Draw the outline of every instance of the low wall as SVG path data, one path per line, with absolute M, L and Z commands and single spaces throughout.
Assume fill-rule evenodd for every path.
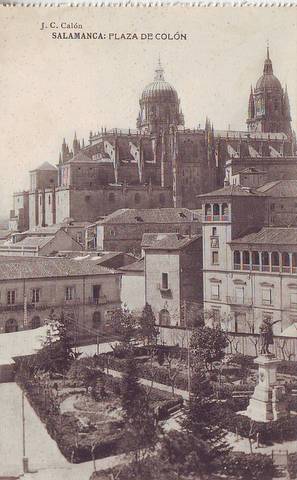
M 0 383 L 5 383 L 12 382 L 14 381 L 15 373 L 15 363 L 13 359 L 8 359 L 6 360 L 0 359 Z
M 232 333 L 227 333 L 228 341 L 228 346 L 226 349 L 226 353 L 238 353 L 255 357 L 260 353 L 260 334 Z M 297 361 L 297 337 L 274 336 L 274 344 L 270 346 L 270 351 L 275 354 L 275 356 L 281 360 Z M 179 327 L 159 327 L 160 332 L 159 339 L 159 343 L 162 343 L 166 345 L 178 345 L 181 347 L 187 347 L 188 338 L 188 334 L 186 329 Z M 191 331 L 189 331 L 189 338 L 191 334 Z

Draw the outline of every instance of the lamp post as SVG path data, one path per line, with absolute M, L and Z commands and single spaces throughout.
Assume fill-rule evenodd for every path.
M 22 460 L 23 466 L 23 472 L 24 474 L 29 472 L 28 459 L 26 456 L 26 443 L 25 424 L 25 396 L 23 390 L 22 392 L 22 438 L 23 456 Z

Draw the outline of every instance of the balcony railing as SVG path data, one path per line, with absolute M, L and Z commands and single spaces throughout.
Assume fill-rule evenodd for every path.
M 226 222 L 230 221 L 230 215 L 228 214 L 226 215 L 205 215 L 204 217 L 204 221 L 209 222 Z
M 279 272 L 291 274 L 291 273 L 296 274 L 297 272 L 297 267 L 294 266 L 292 267 L 284 265 L 283 266 L 275 265 L 271 265 L 261 264 L 263 265 L 256 264 L 252 264 L 242 263 L 244 264 L 237 263 L 233 263 L 233 266 L 234 270 L 252 271 L 271 272 L 275 272 L 273 273 Z
M 9 304 L 0 304 L 0 312 L 9 311 L 15 311 L 15 312 L 24 310 L 25 308 L 28 310 L 44 310 L 52 307 L 53 306 L 50 302 L 46 303 L 42 302 L 27 302 L 26 307 L 24 303 L 25 302 L 15 302 L 17 303 Z
M 226 296 L 227 304 L 232 305 L 236 305 L 251 306 L 252 304 L 253 303 L 251 298 L 245 297 L 241 298 L 234 296 Z
M 100 297 L 89 297 L 88 299 L 88 303 L 92 305 L 102 305 L 107 303 L 107 297 L 104 295 L 100 295 Z

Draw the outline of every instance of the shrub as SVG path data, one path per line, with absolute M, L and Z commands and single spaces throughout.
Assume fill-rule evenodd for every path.
M 259 432 L 260 435 L 259 441 L 265 443 L 270 443 L 271 441 L 280 442 L 287 440 L 293 440 L 297 439 L 297 417 L 294 415 L 268 423 L 260 422 L 253 422 L 253 431 L 255 435 Z M 229 414 L 226 409 L 225 416 L 225 428 L 235 433 L 237 432 L 240 436 L 248 438 L 250 431 L 251 421 L 248 417 L 241 415 L 234 415 L 234 411 L 229 411 Z
M 228 455 L 224 461 L 223 472 L 229 476 L 233 476 L 239 480 L 272 480 L 275 473 L 275 469 L 274 467 L 272 458 L 268 456 L 260 454 L 251 454 L 239 453 L 235 452 Z

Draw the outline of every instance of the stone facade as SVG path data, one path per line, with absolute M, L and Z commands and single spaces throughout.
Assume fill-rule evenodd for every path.
M 186 235 L 201 233 L 201 225 L 199 215 L 185 208 L 164 208 L 162 209 L 121 209 L 108 216 L 104 219 L 96 223 L 96 246 L 97 250 L 118 251 L 134 251 L 140 253 L 143 235 L 147 233 L 178 233 Z
M 159 325 L 172 326 L 180 325 L 185 326 L 190 325 L 195 318 L 195 314 L 202 307 L 203 295 L 202 256 L 202 240 L 201 236 L 195 236 L 192 238 L 174 234 L 168 234 L 157 240 L 149 247 L 145 247 L 145 301 L 151 305 Z
M 120 273 L 92 265 L 86 268 L 75 266 L 75 272 L 71 273 L 73 263 L 78 263 L 74 260 L 56 259 L 46 259 L 32 258 L 17 260 L 11 256 L 11 261 L 5 260 L 0 260 L 0 309 L 1 313 L 0 320 L 0 332 L 2 333 L 37 327 L 44 324 L 47 320 L 51 309 L 58 313 L 62 310 L 76 320 L 81 327 L 95 330 L 103 327 L 110 318 L 110 312 L 120 307 Z M 12 268 L 12 264 L 16 264 L 18 274 L 9 273 Z M 66 272 L 58 276 L 55 272 L 57 268 Z M 40 277 L 40 269 L 44 269 L 44 277 Z M 38 273 L 33 274 L 37 269 Z
M 229 131 L 216 130 L 207 118 L 204 128 L 188 129 L 184 127 L 184 120 L 177 91 L 165 80 L 163 68 L 158 63 L 154 81 L 145 87 L 139 100 L 140 110 L 135 130 L 103 129 L 90 133 L 87 146 L 75 136 L 71 147 L 63 140 L 57 169 L 46 162 L 39 168 L 31 172 L 31 183 L 29 195 L 29 222 L 30 228 L 36 225 L 49 225 L 61 222 L 70 217 L 76 220 L 94 221 L 122 207 L 131 208 L 184 207 L 195 209 L 200 207 L 199 195 L 223 185 L 225 179 L 229 182 L 244 168 L 259 168 L 266 177 L 264 182 L 280 178 L 297 178 L 297 164 L 295 136 L 291 129 L 291 121 L 288 95 L 272 72 L 272 64 L 268 55 L 264 64 L 264 72 L 250 96 L 249 103 L 248 131 Z M 21 220 L 18 229 L 23 229 Z
M 253 191 L 240 187 L 231 186 L 204 196 L 203 242 L 204 298 L 204 309 L 213 312 L 213 321 L 219 320 L 225 329 L 240 333 L 259 333 L 259 327 L 264 317 L 269 317 L 274 321 L 279 320 L 274 327 L 274 333 L 279 334 L 297 320 L 297 285 L 295 277 L 297 264 L 296 228 L 269 226 L 270 214 L 269 206 L 271 201 L 265 194 L 262 188 Z

